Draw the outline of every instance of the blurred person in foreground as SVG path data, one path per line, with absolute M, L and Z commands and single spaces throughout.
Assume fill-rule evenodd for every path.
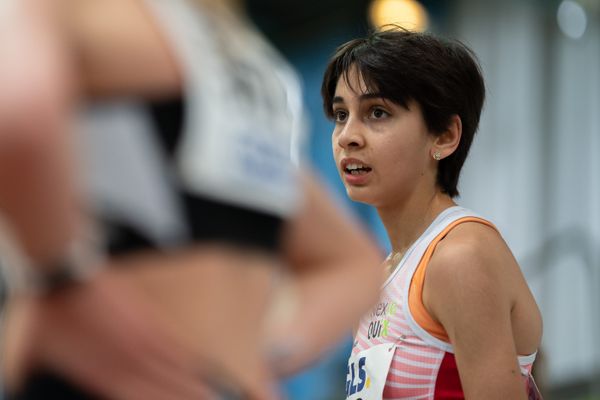
M 322 87 L 325 111 L 335 122 L 332 138 L 333 152 L 342 180 L 351 199 L 375 206 L 387 231 L 392 250 L 382 267 L 388 275 L 378 304 L 362 319 L 357 332 L 348 368 L 347 392 L 349 399 L 513 399 L 540 398 L 530 372 L 542 337 L 542 320 L 536 303 L 517 263 L 495 226 L 477 214 L 456 204 L 458 178 L 479 122 L 485 91 L 483 78 L 472 51 L 459 42 L 391 27 L 344 44 L 337 49 L 326 70 Z
M 5 386 L 14 398 L 104 398 L 117 399 L 214 398 L 215 392 L 228 392 L 231 398 L 274 399 L 273 380 L 306 366 L 333 344 L 374 301 L 380 280 L 377 251 L 356 226 L 341 215 L 306 168 L 295 169 L 290 160 L 292 134 L 298 127 L 300 97 L 293 72 L 241 15 L 241 5 L 228 1 L 154 0 L 16 0 L 2 3 L 0 48 L 0 152 L 0 205 L 4 219 L 3 266 L 13 276 L 22 263 L 26 278 L 10 280 L 12 292 L 3 326 Z M 77 142 L 87 150 L 77 156 L 85 161 L 83 178 L 75 176 Z M 100 248 L 82 232 L 100 232 L 104 245 Z

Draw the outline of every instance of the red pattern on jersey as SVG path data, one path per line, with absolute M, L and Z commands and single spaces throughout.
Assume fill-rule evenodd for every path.
M 451 400 L 464 399 L 464 395 L 456 363 L 454 354 L 446 352 L 439 369 L 435 387 L 434 398 L 436 400 Z

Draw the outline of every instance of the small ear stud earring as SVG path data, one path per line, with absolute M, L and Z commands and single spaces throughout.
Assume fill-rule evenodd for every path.
M 441 158 L 441 153 L 438 151 L 437 151 L 433 154 L 433 158 L 437 161 L 439 161 Z

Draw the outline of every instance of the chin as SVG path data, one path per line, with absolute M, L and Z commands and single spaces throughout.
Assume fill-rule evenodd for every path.
M 347 195 L 352 201 L 361 203 L 369 205 L 374 205 L 374 199 L 371 193 L 365 188 L 358 187 L 352 186 L 354 187 L 346 187 L 346 191 Z

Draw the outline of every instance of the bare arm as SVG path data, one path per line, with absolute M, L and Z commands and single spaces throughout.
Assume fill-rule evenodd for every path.
M 1 26 L 0 55 L 0 157 L 0 209 L 30 257 L 39 264 L 54 260 L 63 252 L 75 226 L 74 216 L 75 196 L 69 126 L 73 96 L 72 83 L 69 78 L 70 71 L 65 48 L 61 43 L 52 11 L 46 2 L 23 0 L 8 3 Z
M 463 224 L 439 244 L 428 268 L 423 297 L 425 305 L 433 316 L 444 326 L 453 345 L 462 386 L 467 399 L 526 399 L 524 381 L 520 372 L 511 321 L 511 312 L 514 302 L 514 297 L 510 287 L 510 276 L 517 265 L 507 265 L 503 254 L 508 250 L 497 233 L 490 228 L 475 224 Z
M 181 76 L 164 37 L 151 13 L 140 0 L 105 0 L 89 1 L 67 0 L 22 0 L 5 3 L 0 30 L 0 127 L 0 208 L 29 256 L 40 266 L 59 259 L 77 227 L 75 177 L 72 149 L 73 139 L 70 129 L 77 92 L 92 96 L 169 96 L 181 89 Z
M 285 238 L 285 247 L 287 260 L 292 269 L 293 290 L 297 296 L 298 304 L 288 326 L 278 327 L 277 340 L 287 346 L 292 356 L 281 365 L 277 365 L 278 372 L 284 374 L 293 372 L 313 361 L 353 326 L 357 324 L 360 317 L 376 301 L 383 275 L 380 269 L 381 257 L 373 243 L 350 219 L 343 216 L 315 180 L 309 177 L 304 182 L 307 195 L 305 206 L 288 227 Z

